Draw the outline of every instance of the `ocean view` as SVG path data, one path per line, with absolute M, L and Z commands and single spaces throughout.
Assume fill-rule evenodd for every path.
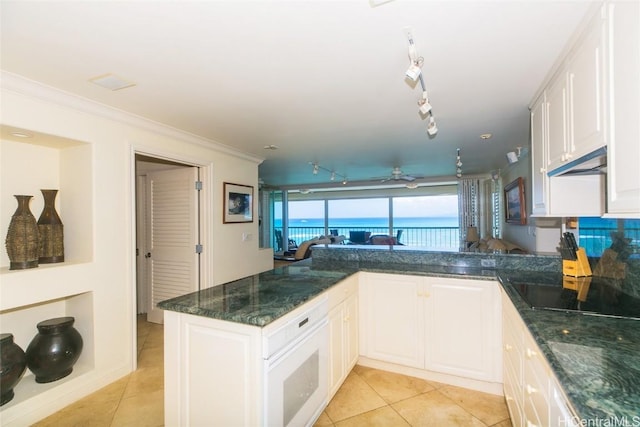
M 396 217 L 394 220 L 394 228 L 409 227 L 458 227 L 458 217 Z M 389 220 L 385 217 L 381 218 L 330 218 L 329 223 L 329 229 L 351 227 L 360 229 L 363 228 L 375 228 L 388 227 Z M 305 219 L 297 218 L 289 218 L 289 227 L 324 227 L 324 218 L 309 218 Z M 276 228 L 282 228 L 282 223 L 281 219 L 276 219 L 274 224 Z
M 395 217 L 393 225 L 394 235 L 402 229 L 401 243 L 406 245 L 425 246 L 447 250 L 458 248 L 459 242 L 458 217 Z M 349 231 L 369 231 L 373 234 L 389 235 L 389 220 L 385 217 L 378 218 L 330 218 L 328 225 L 328 230 L 338 230 L 338 235 L 343 235 L 349 238 Z M 324 218 L 289 218 L 289 238 L 294 240 L 298 243 L 324 233 Z M 282 228 L 281 220 L 275 220 L 275 228 Z

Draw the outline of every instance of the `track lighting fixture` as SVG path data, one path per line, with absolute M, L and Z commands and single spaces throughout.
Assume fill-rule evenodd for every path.
M 423 91 L 423 93 L 422 97 L 418 102 L 419 110 L 421 114 L 425 115 L 431 112 L 432 107 L 428 99 L 428 95 L 426 91 Z
M 438 130 L 434 117 L 432 115 L 429 117 L 429 121 L 427 127 L 427 133 L 431 136 L 435 136 L 433 135 L 437 134 Z
M 327 172 L 330 174 L 330 179 L 331 181 L 335 181 L 337 177 L 341 179 L 343 184 L 347 184 L 347 177 L 338 173 L 331 169 L 328 169 L 320 165 L 316 162 L 309 162 L 309 165 L 312 165 L 312 171 L 313 175 L 318 175 L 320 170 Z
M 413 81 L 419 81 L 422 92 L 422 98 L 418 101 L 419 111 L 422 116 L 429 116 L 427 131 L 431 138 L 437 134 L 438 130 L 432 110 L 432 106 L 429 101 L 423 77 L 422 70 L 421 70 L 424 62 L 424 58 L 418 55 L 416 46 L 414 42 L 411 28 L 405 27 L 405 31 L 409 44 L 409 55 L 410 63 L 409 67 L 405 73 L 405 77 Z
M 456 176 L 457 178 L 461 178 L 462 176 L 462 163 L 460 154 L 460 150 L 458 147 L 457 151 L 456 162 Z
M 507 153 L 506 156 L 509 164 L 512 164 L 517 163 L 521 155 L 522 147 L 517 147 L 517 153 L 512 151 Z

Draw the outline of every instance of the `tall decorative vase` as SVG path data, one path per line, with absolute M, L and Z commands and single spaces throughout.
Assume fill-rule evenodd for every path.
M 26 357 L 24 352 L 14 341 L 12 333 L 2 333 L 0 336 L 0 407 L 13 399 L 14 395 L 14 388 L 20 380 L 26 369 Z
M 10 262 L 10 270 L 24 269 L 33 268 L 38 266 L 39 251 L 39 235 L 38 226 L 35 218 L 31 212 L 29 207 L 30 199 L 34 196 L 28 195 L 15 195 L 18 203 L 17 209 L 11 218 L 5 243 L 7 252 Z
M 64 262 L 64 247 L 63 224 L 55 208 L 55 200 L 58 190 L 50 189 L 41 189 L 44 200 L 44 208 L 37 222 L 39 231 L 40 246 L 39 253 L 39 264 Z
M 37 324 L 38 333 L 32 340 L 27 348 L 26 353 L 27 366 L 34 374 L 37 383 L 46 383 L 58 380 L 71 374 L 74 365 L 80 356 L 83 346 L 83 340 L 80 334 L 73 326 L 75 317 L 64 317 L 48 319 Z

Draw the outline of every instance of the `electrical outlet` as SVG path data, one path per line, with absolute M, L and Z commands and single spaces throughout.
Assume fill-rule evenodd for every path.
M 496 267 L 496 263 L 495 259 L 481 259 L 481 266 L 487 268 L 494 268 Z
M 243 233 L 242 236 L 242 241 L 248 241 L 252 240 L 252 234 L 250 233 Z

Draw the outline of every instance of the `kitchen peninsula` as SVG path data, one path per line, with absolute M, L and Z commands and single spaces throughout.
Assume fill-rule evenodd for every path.
M 262 353 L 263 338 L 286 318 L 296 317 L 304 307 L 329 295 L 333 289 L 346 281 L 359 280 L 360 292 L 365 293 L 369 281 L 358 278 L 382 275 L 385 279 L 402 277 L 432 280 L 457 280 L 456 286 L 473 282 L 478 293 L 491 288 L 497 292 L 499 304 L 479 313 L 500 339 L 491 359 L 502 364 L 503 353 L 501 327 L 502 319 L 496 324 L 488 314 L 513 309 L 534 341 L 531 346 L 543 354 L 543 365 L 549 368 L 550 384 L 559 383 L 559 388 L 550 387 L 542 402 L 529 398 L 541 422 L 559 414 L 575 421 L 624 419 L 632 423 L 640 414 L 640 324 L 637 319 L 585 314 L 574 311 L 532 309 L 515 288 L 522 283 L 562 286 L 561 261 L 558 255 L 516 255 L 469 253 L 440 253 L 393 247 L 315 247 L 312 259 L 162 302 L 159 306 L 165 311 L 165 416 L 167 425 L 214 416 L 220 421 L 225 408 L 216 403 L 209 378 L 212 371 L 219 378 L 230 377 L 233 381 L 215 387 L 228 396 L 240 396 L 233 406 L 233 419 L 244 425 L 262 425 L 267 410 L 263 392 L 265 385 Z M 469 379 L 471 386 L 502 385 L 502 365 L 496 373 L 489 364 L 486 378 L 478 369 L 478 375 Z M 628 284 L 638 279 L 631 268 L 627 279 L 613 283 L 621 290 L 617 298 L 625 298 Z M 211 337 L 222 338 L 237 345 L 213 348 L 202 343 Z M 367 304 L 371 299 L 360 297 L 359 323 L 362 327 Z M 528 419 L 529 403 L 524 402 L 522 412 Z M 226 354 L 241 355 L 246 364 L 236 357 L 230 361 Z M 198 363 L 207 367 L 206 371 L 192 370 Z M 462 318 L 470 314 L 461 309 L 456 315 Z M 361 362 L 369 359 L 368 355 L 359 354 Z M 494 299 L 477 299 L 480 305 Z M 456 380 L 461 374 L 446 377 Z M 519 416 L 512 413 L 514 424 Z M 360 342 L 367 339 L 361 332 Z M 397 286 L 405 286 L 399 278 Z M 360 351 L 369 351 L 361 346 Z

